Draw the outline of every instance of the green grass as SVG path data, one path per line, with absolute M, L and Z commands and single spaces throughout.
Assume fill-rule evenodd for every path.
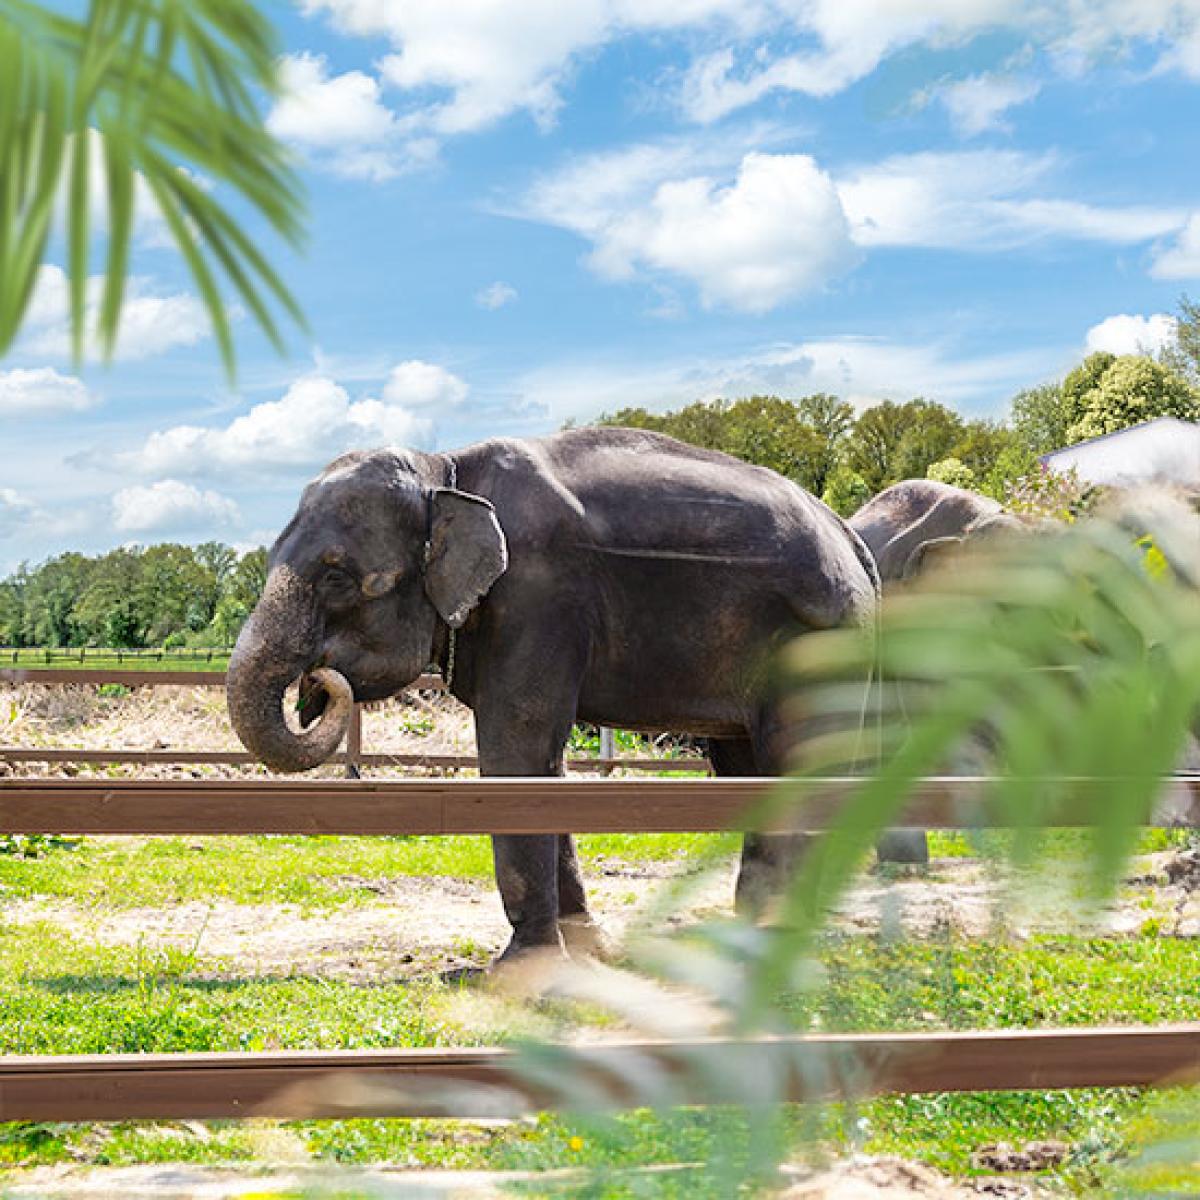
M 511 1008 L 477 1021 L 482 1008 L 434 979 L 365 985 L 311 977 L 226 978 L 230 969 L 197 953 L 99 946 L 45 922 L 0 927 L 0 1046 L 6 1052 L 62 1053 L 231 1049 L 459 1045 L 497 1041 L 520 1026 Z M 115 1164 L 169 1161 L 252 1163 L 281 1156 L 281 1146 L 337 1163 L 400 1162 L 437 1167 L 528 1168 L 581 1165 L 616 1171 L 595 1195 L 724 1196 L 729 1181 L 708 1173 L 663 1176 L 634 1183 L 618 1170 L 629 1163 L 747 1163 L 756 1131 L 740 1115 L 719 1109 L 629 1114 L 604 1122 L 551 1117 L 499 1126 L 439 1121 L 407 1121 L 0 1126 L 0 1165 L 75 1161 Z M 828 1030 L 982 1028 L 1200 1020 L 1200 943 L 1170 938 L 1033 937 L 1023 941 L 973 942 L 946 935 L 916 944 L 830 935 L 822 945 L 819 989 L 793 1001 L 796 1018 Z M 491 872 L 487 839 L 261 838 L 86 840 L 75 849 L 54 849 L 38 859 L 0 858 L 0 884 L 6 896 L 67 896 L 85 908 L 162 904 L 219 896 L 245 903 L 290 902 L 317 908 L 376 900 L 341 878 L 441 874 L 482 878 Z M 916 1096 L 785 1112 L 783 1132 L 839 1153 L 851 1148 L 903 1154 L 957 1173 L 970 1173 L 971 1153 L 988 1142 L 1060 1137 L 1073 1147 L 1063 1184 L 1084 1195 L 1115 1170 L 1109 1159 L 1165 1127 L 1148 1100 L 1131 1089 L 1066 1092 Z M 583 858 L 670 858 L 712 845 L 708 836 L 583 837 Z M 1187 1169 L 1154 1164 L 1148 1174 L 1179 1187 Z
M 29 860 L 0 855 L 0 887 L 6 896 L 67 896 L 84 907 L 128 908 L 217 898 L 240 903 L 291 903 L 318 909 L 373 899 L 358 882 L 408 876 L 449 876 L 478 879 L 492 878 L 491 841 L 485 837 L 419 837 L 407 838 L 246 836 L 142 839 L 87 838 L 74 847 Z M 716 835 L 694 834 L 609 835 L 580 836 L 579 849 L 585 866 L 600 857 L 660 861 L 676 859 L 711 845 Z

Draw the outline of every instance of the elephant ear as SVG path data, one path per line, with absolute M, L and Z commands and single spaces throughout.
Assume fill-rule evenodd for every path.
M 963 546 L 964 538 L 955 536 L 930 538 L 917 545 L 905 563 L 902 578 L 909 581 L 925 571 L 935 567 L 947 557 Z
M 425 590 L 443 620 L 453 629 L 461 627 L 471 612 L 507 567 L 508 561 L 506 540 L 492 504 L 481 497 L 449 488 L 438 488 L 433 492 L 430 538 L 426 553 Z

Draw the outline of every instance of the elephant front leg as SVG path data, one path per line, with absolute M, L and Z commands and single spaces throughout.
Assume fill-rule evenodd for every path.
M 509 944 L 500 957 L 499 962 L 507 962 L 526 952 L 551 950 L 562 953 L 563 943 L 559 928 L 559 896 L 558 879 L 559 835 L 497 835 L 492 838 L 496 879 L 506 916 L 513 930 Z

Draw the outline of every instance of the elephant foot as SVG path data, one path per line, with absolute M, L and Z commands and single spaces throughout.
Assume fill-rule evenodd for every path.
M 929 854 L 927 834 L 923 829 L 897 829 L 885 832 L 877 843 L 877 855 L 880 863 L 926 866 L 929 862 Z
M 588 914 L 577 914 L 560 918 L 559 927 L 567 952 L 573 957 L 590 957 L 609 964 L 619 957 L 618 946 L 598 922 Z
M 551 993 L 564 966 L 571 961 L 561 938 L 556 932 L 557 944 L 542 942 L 534 944 L 522 943 L 515 935 L 503 953 L 492 962 L 487 970 L 488 986 L 503 994 L 524 999 L 538 999 Z

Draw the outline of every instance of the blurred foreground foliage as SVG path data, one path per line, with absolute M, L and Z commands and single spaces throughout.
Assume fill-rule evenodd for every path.
M 1186 505 L 1160 497 L 1109 517 L 1083 520 L 1043 536 L 1018 538 L 961 557 L 885 603 L 876 630 L 807 634 L 791 648 L 792 702 L 814 732 L 798 750 L 796 774 L 775 790 L 768 804 L 773 819 L 802 821 L 806 802 L 821 790 L 821 777 L 854 769 L 859 776 L 826 832 L 810 842 L 768 928 L 733 919 L 712 920 L 678 937 L 650 935 L 697 879 L 683 881 L 655 907 L 629 948 L 634 971 L 568 971 L 560 987 L 656 1038 L 794 1033 L 812 1029 L 831 975 L 820 963 L 819 937 L 880 833 L 900 821 L 925 776 L 950 772 L 964 756 L 987 760 L 991 783 L 963 811 L 964 823 L 1012 827 L 996 844 L 1015 869 L 1043 868 L 1048 887 L 1060 886 L 1059 904 L 1085 912 L 1111 895 L 1200 713 L 1200 522 Z M 804 1130 L 783 1118 L 790 1082 L 863 1084 L 855 1066 L 812 1044 L 773 1045 L 768 1051 L 720 1062 L 710 1051 L 659 1049 L 654 1055 L 607 1057 L 602 1045 L 583 1048 L 537 1042 L 524 1049 L 527 1077 L 618 1141 L 623 1125 L 602 1115 L 614 1093 L 663 1113 L 708 1099 L 744 1112 L 748 1137 L 726 1161 L 712 1158 L 701 1167 L 714 1193 L 732 1195 L 751 1181 L 769 1178 L 779 1160 L 804 1141 Z M 1195 1160 L 1194 1117 L 1182 1122 L 1173 1110 L 1152 1128 L 1171 1131 L 1172 1140 L 1147 1148 L 1144 1163 L 1131 1165 L 1115 1195 L 1159 1195 L 1156 1180 L 1179 1177 L 1163 1163 Z M 1055 867 L 1047 831 L 1061 824 L 1083 825 L 1091 836 L 1082 891 Z M 1147 540 L 1168 566 L 1148 569 Z M 689 1161 L 684 1143 L 675 1161 Z

